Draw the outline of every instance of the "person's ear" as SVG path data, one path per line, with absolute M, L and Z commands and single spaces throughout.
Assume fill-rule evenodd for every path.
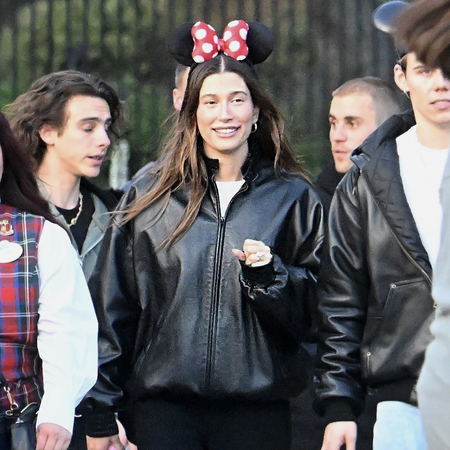
M 401 91 L 402 90 L 406 95 L 409 91 L 408 83 L 407 81 L 405 72 L 402 67 L 398 64 L 397 63 L 394 67 L 394 78 L 395 82 Z
M 260 111 L 259 107 L 254 106 L 256 107 L 254 107 L 253 118 L 253 123 L 257 122 L 259 117 L 259 113 Z
M 177 88 L 173 89 L 173 105 L 176 110 L 179 111 L 181 110 L 182 105 L 184 97 L 184 92 Z
M 43 142 L 48 146 L 54 145 L 55 141 L 55 136 L 56 138 L 57 132 L 48 124 L 44 124 L 39 130 L 39 135 Z

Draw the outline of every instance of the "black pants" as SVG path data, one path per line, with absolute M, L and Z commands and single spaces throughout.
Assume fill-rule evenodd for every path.
M 290 450 L 290 413 L 289 402 L 285 401 L 261 403 L 221 402 L 180 402 L 163 399 L 150 399 L 135 404 L 135 431 L 136 443 L 139 450 Z
M 313 376 L 314 362 L 317 357 L 317 344 L 311 343 L 305 345 L 305 349 L 310 353 L 311 357 L 310 374 L 310 383 L 306 390 L 299 396 L 291 400 L 292 428 L 292 435 L 291 450 L 316 450 L 320 449 L 322 444 L 326 423 L 325 419 L 317 415 L 313 408 L 313 404 L 315 397 L 316 384 L 313 380 Z M 372 450 L 373 428 L 376 418 L 376 411 L 377 399 L 375 395 L 366 395 L 365 409 L 362 415 L 357 419 L 357 433 L 356 450 Z
M 0 449 L 3 450 L 9 450 L 10 448 L 10 444 L 9 433 L 6 428 L 5 416 L 3 410 L 0 414 Z

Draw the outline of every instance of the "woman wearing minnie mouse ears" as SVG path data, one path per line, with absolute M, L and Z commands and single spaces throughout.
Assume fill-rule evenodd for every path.
M 210 26 L 202 22 L 182 25 L 171 39 L 169 49 L 179 63 L 191 66 L 185 97 L 177 121 L 157 165 L 129 188 L 106 235 L 91 286 L 100 324 L 100 362 L 98 383 L 87 397 L 89 450 L 106 450 L 111 443 L 121 450 L 113 413 L 127 405 L 127 419 L 122 418 L 129 437 L 141 450 L 231 449 L 286 450 L 290 447 L 290 421 L 289 398 L 298 395 L 308 380 L 301 340 L 308 330 L 308 301 L 314 288 L 322 239 L 322 207 L 287 143 L 280 114 L 259 83 L 253 65 L 264 61 L 272 51 L 271 32 L 262 24 L 234 21 L 227 26 L 221 40 Z

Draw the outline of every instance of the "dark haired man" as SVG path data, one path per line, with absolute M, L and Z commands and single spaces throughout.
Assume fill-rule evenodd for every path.
M 83 270 L 88 280 L 95 264 L 100 245 L 108 220 L 107 212 L 114 208 L 119 199 L 109 191 L 105 191 L 98 188 L 87 179 L 98 176 L 112 138 L 118 135 L 122 109 L 120 100 L 113 88 L 99 78 L 91 75 L 75 71 L 62 71 L 46 75 L 34 82 L 28 91 L 21 95 L 8 107 L 6 112 L 12 128 L 19 140 L 29 151 L 35 160 L 38 183 L 42 194 L 49 202 L 53 214 L 70 235 L 83 263 Z
M 427 67 L 411 52 L 407 52 L 393 69 L 396 85 L 410 97 L 413 111 L 392 117 L 380 127 L 353 153 L 352 160 L 354 165 L 337 188 L 329 213 L 329 224 L 319 281 L 319 308 L 321 316 L 320 341 L 318 372 L 321 382 L 318 392 L 317 410 L 326 417 L 327 424 L 322 450 L 338 450 L 345 442 L 347 450 L 354 450 L 357 432 L 355 420 L 363 409 L 365 392 L 371 392 L 378 402 L 373 445 L 375 450 L 425 450 L 426 446 L 420 414 L 417 405 L 416 385 L 422 365 L 426 348 L 431 339 L 429 326 L 434 316 L 434 302 L 431 296 L 431 277 L 439 246 L 441 211 L 438 192 L 449 145 L 450 129 L 450 82 L 439 69 Z
M 67 231 L 79 255 L 85 277 L 88 281 L 95 265 L 103 236 L 109 220 L 108 212 L 114 209 L 119 199 L 120 193 L 100 189 L 87 179 L 98 176 L 112 138 L 118 136 L 122 110 L 120 99 L 114 89 L 98 77 L 76 71 L 69 70 L 51 73 L 40 78 L 33 83 L 28 91 L 18 97 L 7 109 L 7 114 L 14 132 L 19 141 L 31 154 L 35 163 L 37 180 L 42 196 L 49 202 L 51 211 L 56 219 Z M 86 440 L 81 419 L 76 419 L 70 450 L 86 450 Z
M 450 358 L 450 198 L 450 161 L 448 157 L 440 190 L 443 213 L 439 254 L 433 274 L 433 296 L 436 302 L 436 316 L 431 326 L 434 339 L 427 348 L 425 360 L 417 386 L 419 406 L 423 419 L 429 450 L 450 450 L 450 429 L 448 422 L 448 414 L 450 407 L 450 380 L 449 376 Z M 450 78 L 450 0 L 418 0 L 404 11 L 397 22 L 397 38 L 413 51 L 430 67 L 441 67 L 445 75 Z

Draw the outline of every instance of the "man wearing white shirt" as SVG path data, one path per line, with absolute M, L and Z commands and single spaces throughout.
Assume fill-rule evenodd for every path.
M 416 386 L 427 346 L 431 339 L 430 324 L 434 316 L 434 302 L 431 296 L 432 271 L 437 257 L 442 212 L 439 203 L 439 188 L 450 141 L 450 82 L 439 68 L 426 67 L 413 52 L 408 52 L 395 64 L 394 75 L 396 84 L 411 100 L 413 111 L 392 117 L 373 133 L 354 153 L 352 159 L 355 165 L 338 187 L 330 211 L 329 228 L 319 280 L 319 307 L 323 320 L 320 332 L 320 362 L 317 369 L 322 382 L 318 390 L 317 408 L 327 421 L 322 450 L 338 450 L 345 442 L 347 450 L 354 450 L 357 432 L 355 420 L 362 410 L 365 391 L 376 398 L 378 404 L 373 446 L 374 450 L 423 450 L 427 449 L 417 398 Z
M 94 269 L 100 249 L 103 237 L 108 225 L 111 211 L 115 208 L 122 192 L 99 188 L 89 180 L 98 176 L 105 160 L 111 143 L 117 139 L 120 133 L 122 114 L 122 107 L 120 99 L 116 91 L 102 79 L 96 76 L 72 70 L 67 70 L 50 73 L 39 78 L 7 108 L 7 114 L 16 137 L 33 158 L 35 165 L 37 182 L 42 196 L 48 201 L 52 213 L 56 220 L 66 231 L 78 253 L 87 282 Z M 70 450 L 86 450 L 86 440 L 84 430 L 84 420 L 80 415 L 76 418 Z
M 442 220 L 439 251 L 433 274 L 433 297 L 436 303 L 436 316 L 430 328 L 434 338 L 427 349 L 425 360 L 417 387 L 419 406 L 423 419 L 429 450 L 450 450 L 450 429 L 448 425 L 448 413 L 450 409 L 450 380 L 448 375 L 450 368 L 450 210 L 450 160 L 447 158 L 440 190 L 442 210 Z M 450 16 L 450 0 L 421 0 L 414 3 L 404 11 L 398 22 L 396 37 L 414 51 L 431 67 L 441 67 L 445 75 L 450 78 L 450 35 L 448 27 Z

